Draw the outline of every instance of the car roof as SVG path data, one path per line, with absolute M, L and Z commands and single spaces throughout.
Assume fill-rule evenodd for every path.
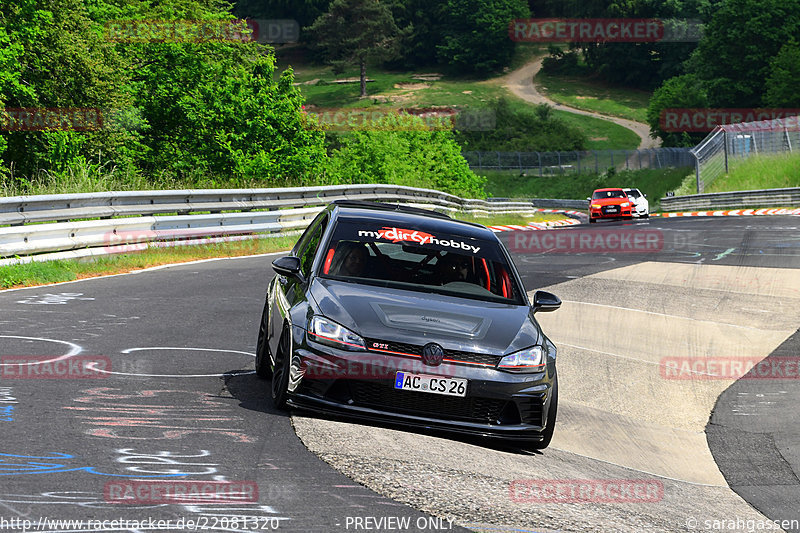
M 631 191 L 635 190 L 638 191 L 638 188 L 623 188 L 623 191 Z
M 336 218 L 351 221 L 366 220 L 373 223 L 384 223 L 412 225 L 416 228 L 458 235 L 480 239 L 496 239 L 492 231 L 480 224 L 452 219 L 449 216 L 424 209 L 407 206 L 375 202 L 337 201 L 333 204 Z
M 595 189 L 594 192 L 616 191 L 622 190 L 624 189 L 617 187 L 615 188 L 605 188 Z

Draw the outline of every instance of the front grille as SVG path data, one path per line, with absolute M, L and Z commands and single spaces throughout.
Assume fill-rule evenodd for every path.
M 351 381 L 350 386 L 353 399 L 356 405 L 375 408 L 386 411 L 409 414 L 426 415 L 438 418 L 454 419 L 477 423 L 489 424 L 506 423 L 504 409 L 509 402 L 501 400 L 472 397 L 456 397 L 413 391 L 397 390 L 392 387 L 390 383 L 376 382 Z M 513 409 L 515 416 L 517 410 Z
M 465 351 L 444 349 L 444 355 L 445 359 L 450 359 L 462 362 L 477 364 L 495 367 L 502 358 L 502 356 Z M 372 350 L 376 345 L 387 346 L 389 348 L 378 348 L 410 355 L 421 356 L 424 345 L 396 342 L 388 342 L 375 339 L 365 339 L 368 347 Z

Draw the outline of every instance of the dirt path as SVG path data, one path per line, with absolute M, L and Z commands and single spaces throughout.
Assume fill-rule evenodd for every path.
M 653 139 L 649 136 L 650 130 L 649 125 L 634 121 L 578 109 L 559 104 L 540 93 L 532 80 L 542 67 L 543 56 L 508 74 L 501 80 L 502 86 L 508 88 L 512 93 L 526 101 L 536 104 L 547 103 L 557 109 L 581 115 L 589 116 L 613 122 L 635 132 L 640 138 L 639 149 L 644 149 L 657 147 L 661 144 L 659 139 Z

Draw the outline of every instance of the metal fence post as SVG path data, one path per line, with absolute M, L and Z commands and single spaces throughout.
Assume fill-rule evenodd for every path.
M 703 190 L 700 178 L 700 163 L 698 154 L 693 153 L 695 160 L 696 183 L 697 193 L 702 193 Z
M 543 175 L 542 161 L 541 156 L 541 152 L 537 152 L 539 171 L 539 176 L 542 177 Z
M 726 175 L 729 172 L 728 159 L 727 133 L 726 130 L 723 130 L 723 139 L 724 161 L 724 165 Z

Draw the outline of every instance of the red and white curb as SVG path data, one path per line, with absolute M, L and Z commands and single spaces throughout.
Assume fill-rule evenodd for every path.
M 579 220 L 568 218 L 567 219 L 563 219 L 541 222 L 530 222 L 528 226 L 514 225 L 508 225 L 488 226 L 493 232 L 516 231 L 546 230 L 555 227 L 568 226 L 582 224 Z
M 800 208 L 793 209 L 781 208 L 775 208 L 765 209 L 744 209 L 732 210 L 710 211 L 678 212 L 655 214 L 650 215 L 653 217 L 661 216 L 662 217 L 698 217 L 702 216 L 706 217 L 717 216 L 759 216 L 782 215 L 800 215 Z

